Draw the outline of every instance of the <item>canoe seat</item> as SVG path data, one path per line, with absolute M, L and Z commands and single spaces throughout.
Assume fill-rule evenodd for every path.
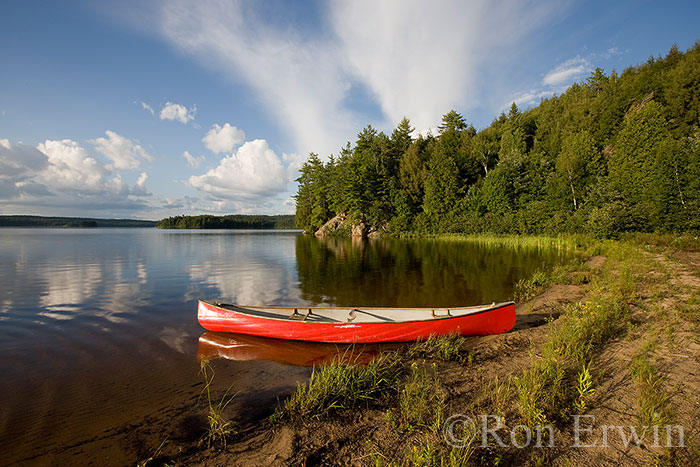
M 347 322 L 351 322 L 355 320 L 356 316 L 355 309 L 351 309 L 348 316 L 347 321 Z

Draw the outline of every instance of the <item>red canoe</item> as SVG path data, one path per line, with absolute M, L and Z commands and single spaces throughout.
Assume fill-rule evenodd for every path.
M 405 342 L 428 338 L 432 335 L 445 335 L 453 333 L 465 336 L 497 334 L 509 331 L 515 325 L 515 311 L 513 301 L 482 306 L 451 308 L 418 308 L 276 307 L 243 306 L 204 301 L 199 301 L 198 320 L 203 327 L 210 331 L 235 333 L 282 339 L 332 343 L 362 343 Z

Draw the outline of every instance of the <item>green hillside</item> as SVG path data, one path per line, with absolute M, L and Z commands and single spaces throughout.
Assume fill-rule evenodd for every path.
M 411 138 L 411 124 L 405 118 L 389 136 L 368 126 L 334 158 L 324 163 L 313 153 L 302 168 L 296 200 L 296 224 L 301 228 L 314 231 L 339 212 L 371 226 L 388 225 L 393 233 L 440 233 L 444 232 L 539 233 L 586 232 L 602 237 L 613 237 L 623 231 L 700 232 L 700 42 L 684 53 L 673 47 L 665 57 L 651 57 L 646 63 L 608 74 L 597 68 L 584 82 L 573 85 L 561 95 L 542 100 L 536 108 L 521 112 L 514 103 L 507 114 L 502 112 L 488 127 L 478 131 L 460 114 L 452 110 L 443 116 L 438 134 Z

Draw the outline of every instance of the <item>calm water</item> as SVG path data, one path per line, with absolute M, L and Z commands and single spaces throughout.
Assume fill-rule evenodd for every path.
M 0 450 L 4 455 L 0 463 L 19 461 L 48 464 L 66 454 L 101 459 L 107 465 L 133 461 L 129 456 L 143 448 L 140 437 L 158 437 L 159 414 L 169 413 L 171 430 L 186 429 L 187 412 L 195 409 L 202 384 L 197 359 L 198 339 L 204 331 L 196 322 L 196 300 L 202 298 L 254 305 L 319 304 L 366 306 L 450 306 L 480 304 L 510 299 L 514 282 L 538 269 L 566 260 L 559 251 L 531 249 L 521 250 L 488 248 L 461 242 L 386 240 L 365 243 L 348 240 L 317 240 L 295 232 L 227 231 L 167 231 L 152 229 L 0 229 L 0 391 Z M 308 377 L 308 368 L 266 361 L 216 361 L 217 382 L 240 391 L 232 410 L 240 410 L 241 420 L 267 414 L 278 396 L 289 393 L 297 380 Z

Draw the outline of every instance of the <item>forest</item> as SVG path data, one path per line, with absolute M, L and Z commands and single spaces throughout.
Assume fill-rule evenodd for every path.
M 396 235 L 457 232 L 476 233 L 551 234 L 583 231 L 601 238 L 613 238 L 624 232 L 700 232 L 700 41 L 684 53 L 674 45 L 665 57 L 650 57 L 646 63 L 607 75 L 597 67 L 584 82 L 572 84 L 564 93 L 543 100 L 533 109 L 522 111 L 514 104 L 480 132 L 454 109 L 444 115 L 436 133 L 412 138 L 413 128 L 405 117 L 389 136 L 368 126 L 336 156 L 331 155 L 325 163 L 313 152 L 302 167 L 296 197 L 296 225 L 312 233 L 337 214 L 345 214 L 353 222 L 362 222 Z
M 203 215 L 196 216 L 176 216 L 163 219 L 157 222 L 156 227 L 163 229 L 294 229 L 294 215 L 276 215 L 272 216 L 264 215 L 227 215 L 223 216 Z
M 59 217 L 54 217 L 23 215 L 2 215 L 0 218 L 0 227 L 68 227 L 72 228 L 109 227 L 154 227 L 157 222 L 153 221 L 126 219 L 111 219 L 89 218 Z

